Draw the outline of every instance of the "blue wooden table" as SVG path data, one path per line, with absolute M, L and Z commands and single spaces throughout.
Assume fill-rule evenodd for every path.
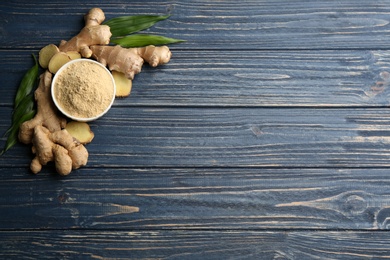
M 345 0 L 341 1 L 266 0 L 262 1 L 130 1 L 118 0 L 108 1 L 13 0 L 0 2 L 0 136 L 10 127 L 14 96 L 22 76 L 34 64 L 30 54 L 36 54 L 45 45 L 69 39 L 83 27 L 83 16 L 90 8 L 99 7 L 105 11 L 107 19 L 123 15 L 154 14 L 172 14 L 169 19 L 157 24 L 146 32 L 188 41 L 170 46 L 173 56 L 169 64 L 156 68 L 146 67 L 134 78 L 131 96 L 115 100 L 113 108 L 102 118 L 89 124 L 96 137 L 87 147 L 90 154 L 87 166 L 72 172 L 67 178 L 56 175 L 53 165 L 47 165 L 39 175 L 30 174 L 29 165 L 33 157 L 30 146 L 18 144 L 0 158 L 0 259 L 7 259 L 261 259 L 377 259 L 390 257 L 390 131 L 389 97 L 390 93 L 390 1 Z M 4 145 L 6 138 L 1 138 L 0 146 Z

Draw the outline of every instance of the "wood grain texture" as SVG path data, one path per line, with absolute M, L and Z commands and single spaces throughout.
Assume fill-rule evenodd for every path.
M 321 109 L 233 108 L 229 109 L 219 108 L 164 108 L 116 107 L 98 121 L 90 123 L 95 135 L 94 141 L 87 146 L 90 153 L 89 167 L 142 167 L 146 166 L 159 167 L 389 167 L 389 113 L 384 109 Z M 14 149 L 13 151 L 0 158 L 1 164 L 8 167 L 25 165 L 31 157 L 29 150 Z M 2 119 L 10 118 L 11 109 L 3 109 L 0 113 Z M 0 121 L 0 131 L 5 132 L 9 121 Z
M 44 258 L 49 259 L 138 259 L 318 259 L 385 259 L 390 252 L 388 246 L 390 239 L 388 232 L 344 232 L 340 231 L 326 232 L 269 232 L 247 231 L 242 232 L 232 231 L 217 232 L 211 231 L 160 231 L 142 232 L 136 231 L 100 232 L 60 231 L 56 230 L 50 233 L 40 231 L 28 232 L 0 232 L 0 257 L 7 259 L 17 256 L 26 259 Z
M 389 242 L 390 215 L 389 170 L 389 141 L 390 29 L 390 0 L 304 1 L 300 0 L 246 1 L 197 1 L 173 0 L 132 1 L 114 0 L 110 1 L 13 0 L 0 3 L 0 131 L 0 146 L 5 142 L 4 134 L 10 123 L 14 95 L 22 75 L 32 64 L 31 55 L 47 44 L 70 38 L 83 26 L 83 15 L 92 7 L 102 7 L 107 18 L 135 14 L 173 14 L 169 19 L 145 32 L 188 40 L 172 46 L 173 58 L 169 64 L 155 69 L 146 66 L 134 81 L 133 93 L 129 98 L 116 100 L 114 106 L 105 117 L 90 124 L 96 138 L 88 147 L 90 154 L 89 164 L 65 178 L 53 174 L 54 168 L 51 163 L 37 176 L 30 174 L 28 168 L 32 155 L 29 146 L 19 144 L 0 159 L 0 259 L 9 259 L 320 259 L 385 259 L 390 257 Z
M 137 75 L 133 83 L 132 95 L 124 99 L 117 99 L 114 105 L 119 106 L 201 106 L 230 107 L 305 107 L 309 106 L 322 107 L 345 107 L 349 106 L 364 107 L 387 106 L 389 102 L 390 71 L 388 67 L 390 60 L 390 51 L 302 51 L 296 52 L 256 51 L 215 51 L 193 52 L 176 50 L 170 63 L 156 69 L 145 66 L 141 74 Z M 5 87 L 0 89 L 2 100 L 1 105 L 12 105 L 14 96 L 20 80 L 27 69 L 32 66 L 31 52 L 37 54 L 33 51 L 0 51 L 0 57 L 3 61 L 0 65 L 0 77 L 4 79 L 3 83 Z
M 119 0 L 109 1 L 95 1 L 87 3 L 83 1 L 73 1 L 68 3 L 58 0 L 52 0 L 49 6 L 45 1 L 12 0 L 0 4 L 0 21 L 1 27 L 0 46 L 7 49 L 14 48 L 39 48 L 50 43 L 56 43 L 77 33 L 79 29 L 83 25 L 81 16 L 93 7 L 100 6 L 107 14 L 107 18 L 119 15 L 169 13 L 173 15 L 169 20 L 156 26 L 151 32 L 189 40 L 184 44 L 180 44 L 179 48 L 193 50 L 216 49 L 271 49 L 275 50 L 288 49 L 386 49 L 390 48 L 389 37 L 389 15 L 390 9 L 388 1 L 368 1 L 364 0 L 350 1 L 301 1 L 297 0 L 283 1 L 242 1 L 238 2 L 230 1 L 148 1 L 148 5 L 141 1 L 134 1 L 128 2 Z M 30 41 L 33 35 L 35 41 Z
M 105 168 L 94 169 L 84 168 L 65 178 L 54 176 L 44 172 L 36 176 L 29 174 L 26 168 L 0 168 L 1 179 L 0 188 L 3 194 L 0 198 L 0 230 L 40 230 L 65 229 L 98 230 L 185 230 L 189 231 L 204 230 L 309 230 L 320 230 L 389 230 L 390 198 L 387 187 L 390 186 L 387 169 L 292 169 L 212 168 L 174 168 L 170 169 L 152 168 L 115 169 Z

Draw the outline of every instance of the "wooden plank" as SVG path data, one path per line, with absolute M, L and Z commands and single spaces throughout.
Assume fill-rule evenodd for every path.
M 163 108 L 115 107 L 100 120 L 90 123 L 96 138 L 87 147 L 90 153 L 89 167 L 143 167 L 147 166 L 158 167 L 389 167 L 389 113 L 384 109 L 295 109 L 269 108 L 265 109 L 233 108 L 229 109 L 211 108 Z M 0 158 L 0 163 L 7 167 L 20 166 L 24 167 L 31 157 L 28 146 L 19 146 Z M 6 107 L 0 111 L 0 132 L 4 133 L 8 127 L 11 109 Z
M 84 168 L 74 172 L 69 177 L 61 177 L 45 172 L 36 176 L 29 174 L 26 168 L 13 168 L 0 168 L 2 196 L 0 198 L 0 229 L 3 230 L 56 229 L 133 230 L 199 230 L 330 230 L 338 229 L 357 230 L 387 230 L 389 226 L 390 202 L 388 169 L 318 169 L 206 168 L 175 168 L 171 169 L 149 168 Z
M 137 75 L 133 83 L 133 89 L 130 97 L 116 100 L 115 105 L 120 106 L 207 106 L 230 107 L 272 107 L 276 106 L 291 107 L 303 106 L 330 107 L 360 106 L 362 107 L 387 106 L 389 98 L 390 73 L 388 66 L 390 59 L 390 51 L 302 51 L 298 52 L 230 51 L 208 51 L 204 52 L 174 51 L 172 60 L 169 64 L 155 69 L 145 66 L 141 74 Z M 19 83 L 26 70 L 32 66 L 31 51 L 0 51 L 0 76 L 3 80 L 4 87 L 0 88 L 1 104 L 11 106 Z
M 40 231 L 22 232 L 0 232 L 0 257 L 5 259 L 12 258 L 67 259 L 82 258 L 105 259 L 223 259 L 342 259 L 386 259 L 390 253 L 388 246 L 390 239 L 388 232 L 344 232 L 340 231 L 328 232 L 269 232 L 247 231 L 243 232 L 229 231 L 224 232 L 204 231 L 160 231 L 156 232 L 126 231 L 85 232 L 81 231 L 57 231 L 49 232 Z
M 217 2 L 200 0 L 188 2 L 166 1 L 150 1 L 147 6 L 141 1 L 133 1 L 126 3 L 122 1 L 95 1 L 91 3 L 76 4 L 72 2 L 65 3 L 59 0 L 52 0 L 50 6 L 41 1 L 18 0 L 20 1 L 3 1 L 0 5 L 0 25 L 0 47 L 5 48 L 40 48 L 49 43 L 58 43 L 63 39 L 67 39 L 76 34 L 83 25 L 82 17 L 91 7 L 100 7 L 107 12 L 107 18 L 123 15 L 144 14 L 159 14 L 172 13 L 170 19 L 158 25 L 148 32 L 188 40 L 188 42 L 180 45 L 180 49 L 202 50 L 207 49 L 316 49 L 386 49 L 390 48 L 389 37 L 389 22 L 388 18 L 390 10 L 388 1 L 380 1 L 352 0 L 337 2 L 329 0 L 325 1 L 261 1 Z
M 186 43 L 172 46 L 174 57 L 171 63 L 156 70 L 146 67 L 134 82 L 134 91 L 130 98 L 117 101 L 107 116 L 90 124 L 97 137 L 88 147 L 91 156 L 88 166 L 65 178 L 52 174 L 54 165 L 48 165 L 38 177 L 28 173 L 28 164 L 32 157 L 29 146 L 18 145 L 0 159 L 1 192 L 0 201 L 0 258 L 146 258 L 151 259 L 274 258 L 303 259 L 307 258 L 352 259 L 389 258 L 389 232 L 380 232 L 389 229 L 390 197 L 388 192 L 389 144 L 388 88 L 389 84 L 389 1 L 333 1 L 241 1 L 236 3 L 225 1 L 152 1 L 147 5 L 141 1 L 97 1 L 81 4 L 56 0 L 50 2 L 20 0 L 0 3 L 0 74 L 4 87 L 0 88 L 0 134 L 4 133 L 9 124 L 14 90 L 24 72 L 31 64 L 30 53 L 49 43 L 56 43 L 77 33 L 83 25 L 82 16 L 90 7 L 101 6 L 109 17 L 127 14 L 156 13 L 172 13 L 172 17 L 147 32 L 187 39 Z

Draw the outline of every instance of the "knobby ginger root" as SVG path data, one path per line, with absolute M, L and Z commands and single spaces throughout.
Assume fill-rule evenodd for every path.
M 168 63 L 172 55 L 172 54 L 168 47 L 166 46 L 162 46 L 158 47 L 151 45 L 145 47 L 137 48 L 136 49 L 138 53 L 150 66 L 154 67 Z
M 105 18 L 104 12 L 99 8 L 93 8 L 84 16 L 85 23 L 85 27 L 80 31 L 78 35 L 74 36 L 71 40 L 67 41 L 61 41 L 59 48 L 60 51 L 65 52 L 72 51 L 76 51 L 80 53 L 82 57 L 89 58 L 91 57 L 92 53 L 89 46 L 96 45 L 104 45 L 109 44 L 110 40 L 111 34 L 109 26 L 105 25 L 101 25 Z
M 40 77 L 39 85 L 34 94 L 37 104 L 37 113 L 33 119 L 25 122 L 20 126 L 19 133 L 19 140 L 26 144 L 33 143 L 33 153 L 37 155 L 32 161 L 30 167 L 33 173 L 37 173 L 41 170 L 43 165 L 45 165 L 49 162 L 54 161 L 58 173 L 62 175 L 66 175 L 70 173 L 72 169 L 76 169 L 86 164 L 88 159 L 88 153 L 85 147 L 74 139 L 67 131 L 63 129 L 66 125 L 66 119 L 59 115 L 57 110 L 51 98 L 51 93 L 50 89 L 51 85 L 52 75 L 49 71 L 45 71 Z
M 141 70 L 142 66 L 145 61 L 153 67 L 167 63 L 171 57 L 171 53 L 168 47 L 166 46 L 157 47 L 152 45 L 144 47 L 138 48 L 124 48 L 118 45 L 114 46 L 91 46 L 92 53 L 92 57 L 101 63 L 106 66 L 112 71 L 114 70 L 125 74 L 128 79 L 133 79 L 135 74 L 138 74 Z
M 27 144 L 31 144 L 34 133 L 34 128 L 38 125 L 42 125 L 47 128 L 50 132 L 54 132 L 60 130 L 66 126 L 66 119 L 60 116 L 57 109 L 52 101 L 50 87 L 51 89 L 52 74 L 48 71 L 47 71 L 40 75 L 40 81 L 38 87 L 34 93 L 35 99 L 37 103 L 37 113 L 34 118 L 30 120 L 25 122 L 20 126 L 19 133 L 19 139 L 22 143 Z
M 30 167 L 31 171 L 36 174 L 41 171 L 43 165 L 45 165 L 49 162 L 54 161 L 57 172 L 61 175 L 68 175 L 73 169 L 77 169 L 86 164 L 88 159 L 88 152 L 85 147 L 76 140 L 64 129 L 52 133 L 46 128 L 41 125 L 39 125 L 34 128 L 34 136 L 32 141 L 33 145 L 33 153 L 37 155 L 32 161 Z

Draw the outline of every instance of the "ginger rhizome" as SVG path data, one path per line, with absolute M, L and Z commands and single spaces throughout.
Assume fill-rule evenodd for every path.
M 133 79 L 135 74 L 138 74 L 141 70 L 142 66 L 145 60 L 150 66 L 155 67 L 167 63 L 170 59 L 172 54 L 167 46 L 156 47 L 152 45 L 144 47 L 138 48 L 124 48 L 118 45 L 114 46 L 91 46 L 92 53 L 92 57 L 104 65 L 108 66 L 111 71 L 113 70 L 124 73 L 129 79 Z
M 34 136 L 32 141 L 33 145 L 33 152 L 37 156 L 32 160 L 30 168 L 33 173 L 37 173 L 41 171 L 43 165 L 45 165 L 49 162 L 53 161 L 55 163 L 56 171 L 61 175 L 68 175 L 73 169 L 77 169 L 86 164 L 88 159 L 88 152 L 86 148 L 69 134 L 66 129 L 53 132 L 51 132 L 46 128 L 40 125 L 39 125 L 34 128 Z
M 40 79 L 38 87 L 35 91 L 34 95 L 37 105 L 37 113 L 34 118 L 30 120 L 25 122 L 20 126 L 19 131 L 19 139 L 22 143 L 29 144 L 32 142 L 35 126 L 41 125 L 48 129 L 50 132 L 54 132 L 60 130 L 66 126 L 66 119 L 58 114 L 58 111 L 52 100 L 51 95 L 51 88 L 52 74 L 46 70 L 44 73 L 40 75 Z
M 100 24 L 105 20 L 104 12 L 99 8 L 93 8 L 84 16 L 85 23 L 85 27 L 80 31 L 78 35 L 74 36 L 71 40 L 67 41 L 61 41 L 59 48 L 59 50 L 63 52 L 72 51 L 76 51 L 80 53 L 82 57 L 86 58 L 90 58 L 93 52 L 90 50 L 90 46 L 95 45 L 104 45 L 109 44 L 110 40 L 111 34 L 109 26 Z
M 71 136 L 67 131 L 62 129 L 66 126 L 66 119 L 58 114 L 58 111 L 51 98 L 51 94 L 50 90 L 52 78 L 52 74 L 48 71 L 40 75 L 40 81 L 38 87 L 35 91 L 34 95 L 37 103 L 37 113 L 33 119 L 25 122 L 20 126 L 19 133 L 19 140 L 26 144 L 33 144 L 32 150 L 36 156 L 32 161 L 30 167 L 31 171 L 36 174 L 41 171 L 43 165 L 45 165 L 49 162 L 54 161 L 58 173 L 62 175 L 66 175 L 70 173 L 72 169 L 76 169 L 86 164 L 88 159 L 88 153 L 84 146 Z

